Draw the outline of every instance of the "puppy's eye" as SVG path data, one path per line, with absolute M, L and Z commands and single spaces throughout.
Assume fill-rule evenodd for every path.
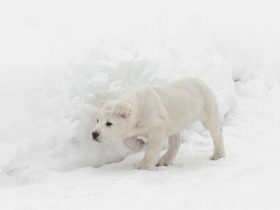
M 111 122 L 107 122 L 106 125 L 108 127 L 112 126 L 112 123 Z
M 98 118 L 97 120 L 97 124 L 99 122 Z

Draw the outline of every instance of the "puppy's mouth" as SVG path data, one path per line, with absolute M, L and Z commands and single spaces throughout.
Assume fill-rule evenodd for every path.
M 95 141 L 100 143 L 100 141 L 98 137 L 99 137 L 99 133 L 98 132 L 94 132 L 93 131 L 92 136 L 93 141 Z
M 101 143 L 101 141 L 97 138 L 93 138 L 91 139 L 95 142 Z

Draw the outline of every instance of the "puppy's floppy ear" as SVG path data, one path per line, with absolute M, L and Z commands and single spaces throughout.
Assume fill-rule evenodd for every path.
M 130 105 L 124 102 L 120 102 L 116 104 L 114 110 L 114 114 L 118 116 L 126 119 L 127 118 L 130 116 L 132 111 L 130 106 L 128 106 Z

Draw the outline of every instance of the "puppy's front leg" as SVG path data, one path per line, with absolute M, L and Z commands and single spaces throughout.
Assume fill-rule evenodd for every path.
M 143 159 L 139 164 L 137 168 L 141 170 L 152 170 L 158 161 L 162 147 L 162 146 L 164 139 L 163 135 L 160 133 L 156 133 L 158 134 L 153 134 L 149 136 L 149 140 L 147 145 L 146 147 L 145 154 Z

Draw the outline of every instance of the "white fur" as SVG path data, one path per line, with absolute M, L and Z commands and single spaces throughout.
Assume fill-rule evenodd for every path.
M 97 114 L 98 122 L 94 130 L 100 134 L 97 140 L 101 142 L 108 141 L 123 141 L 131 150 L 138 151 L 144 147 L 144 143 L 137 139 L 138 136 L 143 136 L 148 138 L 148 142 L 146 146 L 144 159 L 137 165 L 138 169 L 143 169 L 150 170 L 156 165 L 160 166 L 172 164 L 179 149 L 180 143 L 180 133 L 183 128 L 196 121 L 201 121 L 204 126 L 208 129 L 213 139 L 214 147 L 214 151 L 210 158 L 213 161 L 225 156 L 222 131 L 216 99 L 210 89 L 201 81 L 197 79 L 185 78 L 173 82 L 161 87 L 145 87 L 121 96 L 115 100 L 111 100 L 104 103 L 99 110 Z M 160 154 L 164 140 L 169 137 L 169 147 L 166 153 L 160 159 Z M 113 126 L 106 126 L 106 122 L 111 122 Z

